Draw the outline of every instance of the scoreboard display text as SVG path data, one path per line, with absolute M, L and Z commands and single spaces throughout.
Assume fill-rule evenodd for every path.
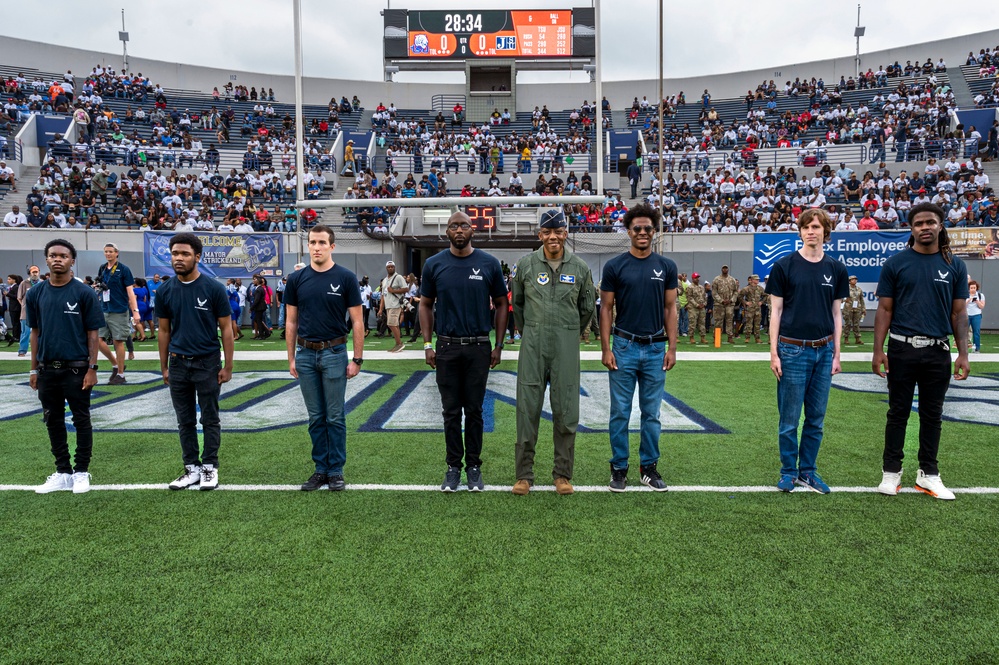
M 497 10 L 470 12 L 446 11 L 409 11 L 408 16 L 408 56 L 412 58 L 447 59 L 510 57 L 543 57 L 566 58 L 572 56 L 572 10 L 546 10 L 512 11 Z

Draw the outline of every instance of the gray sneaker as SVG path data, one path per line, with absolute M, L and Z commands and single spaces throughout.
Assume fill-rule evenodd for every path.
M 111 376 L 108 382 L 109 385 L 123 385 L 127 383 L 126 378 L 122 375 L 116 373 Z
M 440 490 L 443 492 L 457 492 L 461 478 L 461 471 L 460 467 L 449 466 Z
M 655 491 L 660 492 L 664 492 L 668 489 L 666 484 L 657 470 L 657 466 L 655 463 L 643 466 L 640 468 L 641 474 L 641 482 Z
M 478 492 L 484 490 L 484 484 L 482 478 L 480 466 L 471 466 L 466 469 L 467 484 L 469 491 Z
M 611 479 L 609 485 L 610 492 L 624 492 L 626 489 L 628 468 L 616 469 L 611 466 Z

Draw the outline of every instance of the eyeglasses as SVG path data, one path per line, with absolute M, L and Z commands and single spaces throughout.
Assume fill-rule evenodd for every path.
M 632 226 L 631 229 L 635 234 L 646 233 L 650 235 L 655 232 L 655 227 L 651 225 L 639 225 L 637 226 Z
M 463 223 L 455 223 L 449 224 L 447 228 L 450 230 L 468 230 L 472 228 L 469 223 L 461 222 Z

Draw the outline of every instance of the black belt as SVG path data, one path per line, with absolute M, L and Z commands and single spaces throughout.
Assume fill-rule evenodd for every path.
M 55 360 L 42 363 L 38 363 L 38 369 L 68 369 L 89 368 L 90 364 L 89 361 L 72 361 Z
M 191 361 L 204 359 L 209 358 L 218 358 L 218 353 L 211 354 L 207 354 L 199 356 L 192 356 L 175 353 L 171 352 L 169 355 L 174 358 L 177 358 Z
M 667 341 L 667 337 L 665 334 L 645 335 L 635 335 L 619 329 L 614 328 L 611 333 L 616 337 L 642 344 L 649 344 Z
M 487 344 L 492 342 L 489 336 L 456 337 L 450 336 L 438 335 L 437 337 L 438 341 L 448 343 L 464 345 L 479 344 Z
M 827 337 L 815 340 L 804 340 L 786 337 L 784 336 L 779 336 L 779 341 L 783 343 L 798 346 L 816 348 L 826 347 L 834 339 L 834 335 L 829 335 Z
M 346 343 L 346 336 L 342 336 L 331 340 L 317 342 L 313 342 L 306 340 L 299 339 L 298 344 L 307 349 L 314 350 L 322 350 L 344 344 Z

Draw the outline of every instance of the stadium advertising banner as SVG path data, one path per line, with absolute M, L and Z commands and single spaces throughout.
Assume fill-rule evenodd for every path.
M 283 236 L 278 233 L 229 233 L 193 232 L 203 242 L 203 252 L 199 268 L 202 273 L 215 278 L 247 278 L 258 273 L 266 277 L 279 277 L 283 275 Z M 169 242 L 174 232 L 146 231 L 144 235 L 144 258 L 145 274 L 174 275 L 170 257 Z
M 977 228 L 954 228 L 948 229 L 948 238 L 954 254 L 966 259 L 999 259 L 999 229 L 992 227 L 979 227 Z
M 868 309 L 875 309 L 877 305 L 875 293 L 882 265 L 893 255 L 906 248 L 910 231 L 880 232 L 855 232 L 835 232 L 831 234 L 830 242 L 825 244 L 824 251 L 845 265 L 849 274 L 858 276 L 858 284 L 865 294 Z M 779 259 L 801 248 L 802 244 L 798 233 L 757 233 L 754 237 L 754 271 L 764 281 L 768 278 L 774 263 Z

